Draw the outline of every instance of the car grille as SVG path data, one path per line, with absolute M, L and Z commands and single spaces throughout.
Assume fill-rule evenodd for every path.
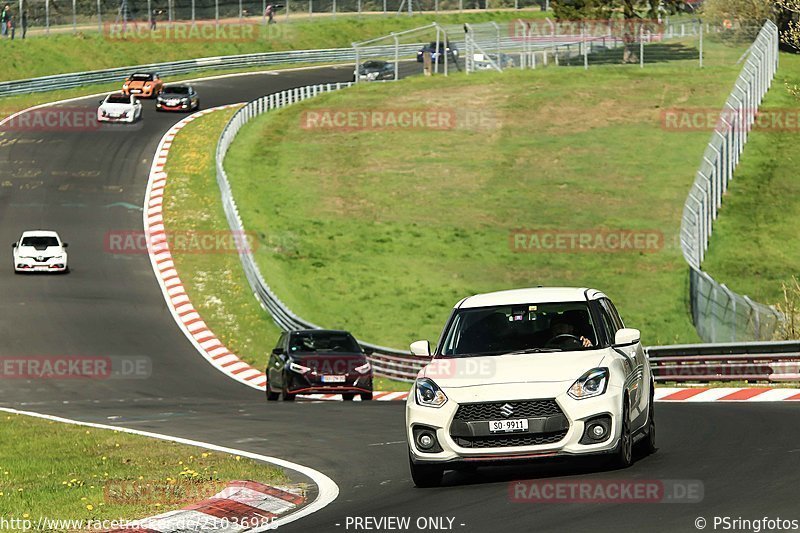
M 472 403 L 460 405 L 455 415 L 455 419 L 467 422 L 478 421 L 543 417 L 558 415 L 564 414 L 554 399 L 545 399 L 543 400 L 534 400 L 485 403 Z M 507 403 L 513 410 L 513 414 L 507 416 L 502 413 L 502 409 Z
M 504 447 L 513 447 L 550 444 L 556 443 L 563 439 L 569 430 L 563 430 L 553 433 L 529 435 L 500 435 L 473 437 L 454 437 L 453 439 L 456 444 L 463 448 L 481 448 Z

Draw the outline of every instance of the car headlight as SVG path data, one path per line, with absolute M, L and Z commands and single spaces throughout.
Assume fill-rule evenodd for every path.
M 371 369 L 371 366 L 369 362 L 366 362 L 366 363 L 360 366 L 354 368 L 359 373 L 364 374 L 368 373 Z
M 447 397 L 435 382 L 427 378 L 417 379 L 415 386 L 415 395 L 417 405 L 439 408 L 447 402 Z
M 289 369 L 293 371 L 298 373 L 303 374 L 310 372 L 312 370 L 308 367 L 306 367 L 297 363 L 293 362 L 289 364 Z
M 607 388 L 609 372 L 608 368 L 596 368 L 586 372 L 571 386 L 568 392 L 569 396 L 575 399 L 584 399 L 599 396 L 605 393 Z
M 367 78 L 370 79 L 376 79 L 378 76 L 378 72 L 372 72 L 367 74 Z
M 128 89 L 129 85 L 126 83 L 122 85 L 124 86 L 122 87 L 124 91 L 125 90 Z

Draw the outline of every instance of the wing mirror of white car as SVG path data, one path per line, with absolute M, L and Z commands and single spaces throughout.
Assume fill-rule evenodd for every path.
M 410 348 L 412 355 L 419 357 L 431 357 L 430 349 L 430 345 L 429 341 L 425 340 L 420 340 L 415 342 L 411 343 Z
M 63 244 L 62 242 L 62 247 L 65 248 L 67 248 L 69 246 L 68 243 L 64 242 Z
M 639 342 L 641 337 L 641 333 L 638 329 L 628 328 L 624 328 L 617 331 L 615 335 L 615 346 L 619 347 L 624 346 L 629 346 Z
M 12 244 L 12 248 L 16 248 L 17 247 L 17 243 L 15 242 L 13 243 Z

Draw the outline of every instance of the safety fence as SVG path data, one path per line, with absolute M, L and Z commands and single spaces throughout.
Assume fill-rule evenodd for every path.
M 772 21 L 766 21 L 745 57 L 743 68 L 721 112 L 684 207 L 681 224 L 680 239 L 682 253 L 690 268 L 689 295 L 693 322 L 701 338 L 708 342 L 728 342 L 772 339 L 782 316 L 773 307 L 758 303 L 745 296 L 736 293 L 701 270 L 719 208 L 756 118 L 759 106 L 770 86 L 778 66 L 778 28 Z

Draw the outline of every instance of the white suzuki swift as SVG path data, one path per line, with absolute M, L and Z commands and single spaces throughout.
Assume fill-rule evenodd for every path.
M 639 440 L 649 454 L 655 451 L 655 427 L 653 407 L 653 379 L 638 330 L 625 328 L 612 302 L 598 290 L 579 288 L 531 288 L 483 294 L 465 298 L 456 304 L 433 355 L 428 341 L 417 341 L 410 346 L 414 355 L 434 358 L 420 371 L 405 408 L 412 478 L 417 486 L 434 486 L 440 483 L 444 470 L 535 459 L 543 457 L 600 454 L 610 457 L 618 468 L 632 464 L 633 446 Z

